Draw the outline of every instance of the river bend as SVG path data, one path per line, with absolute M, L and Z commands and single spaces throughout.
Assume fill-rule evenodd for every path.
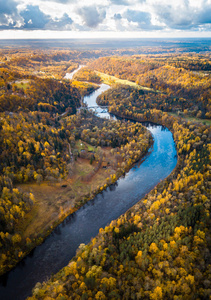
M 31 294 L 31 290 L 38 281 L 41 282 L 49 278 L 52 274 L 57 272 L 63 267 L 67 265 L 69 261 L 75 254 L 78 247 L 81 243 L 88 243 L 92 237 L 96 236 L 100 228 L 105 226 L 125 212 L 161 181 L 169 175 L 175 167 L 177 162 L 175 145 L 172 134 L 166 127 L 145 123 L 145 125 L 152 134 L 154 139 L 154 144 L 142 163 L 137 163 L 125 176 L 121 178 L 114 184 L 98 195 L 73 214 L 65 219 L 42 244 L 34 249 L 30 255 L 29 255 L 12 270 L 1 278 L 0 291 L 0 299 L 5 300 L 15 300 L 24 299 Z M 96 105 L 96 97 L 102 92 L 110 87 L 103 84 L 100 88 L 84 99 L 88 106 L 92 106 Z M 101 113 L 102 109 L 98 108 L 99 115 L 109 117 L 108 113 Z

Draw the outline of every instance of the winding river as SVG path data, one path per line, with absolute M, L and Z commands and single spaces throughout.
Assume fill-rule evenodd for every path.
M 170 174 L 175 167 L 177 162 L 175 144 L 171 132 L 165 127 L 148 123 L 143 123 L 152 134 L 154 139 L 154 144 L 143 161 L 138 163 L 127 173 L 125 177 L 120 178 L 117 182 L 98 195 L 81 208 L 75 213 L 67 218 L 63 223 L 58 226 L 42 245 L 35 248 L 30 255 L 29 255 L 11 271 L 1 278 L 0 293 L 0 299 L 5 300 L 15 300 L 24 299 L 31 294 L 31 290 L 38 281 L 41 282 L 49 278 L 53 272 L 55 273 L 68 264 L 69 260 L 74 256 L 78 247 L 82 243 L 88 243 L 92 237 L 96 236 L 100 228 L 105 226 L 125 212 L 161 181 Z M 110 87 L 102 84 L 100 88 L 84 99 L 89 107 L 96 106 L 96 97 L 102 92 Z M 97 108 L 99 116 L 109 117 L 109 113 L 102 113 L 103 109 Z
M 83 69 L 84 65 L 79 65 L 79 67 L 72 72 L 70 73 L 66 73 L 65 77 L 63 78 L 66 79 L 72 80 L 75 73 L 76 74 L 82 67 Z

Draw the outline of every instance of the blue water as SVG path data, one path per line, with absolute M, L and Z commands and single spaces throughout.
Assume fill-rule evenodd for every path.
M 97 97 L 102 93 L 106 91 L 110 88 L 110 86 L 105 84 L 101 84 L 99 89 L 95 90 L 93 93 L 88 96 L 87 95 L 84 99 L 84 103 L 86 103 L 91 110 L 95 111 L 98 116 L 102 118 L 111 118 L 111 116 L 108 112 L 104 112 L 106 109 L 99 107 L 96 102 Z
M 0 288 L 0 299 L 9 300 L 25 299 L 30 293 L 36 282 L 46 280 L 53 273 L 55 273 L 68 264 L 69 260 L 74 256 L 78 247 L 82 243 L 88 243 L 92 237 L 96 236 L 100 228 L 105 226 L 125 212 L 161 181 L 170 174 L 175 167 L 177 162 L 175 145 L 171 132 L 166 128 L 160 125 L 146 124 L 147 128 L 152 133 L 154 140 L 154 144 L 142 164 L 138 163 L 127 173 L 125 177 L 120 178 L 117 183 L 109 187 L 90 201 L 56 228 L 52 234 L 47 238 L 43 244 L 39 246 L 14 269 L 3 277 Z M 94 105 L 94 97 L 85 97 L 85 102 L 90 106 Z M 95 95 L 95 100 L 98 93 L 94 91 Z M 102 90 L 108 87 L 102 86 Z

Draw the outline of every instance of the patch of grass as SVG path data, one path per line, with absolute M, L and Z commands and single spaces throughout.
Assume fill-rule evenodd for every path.
M 85 143 L 80 140 L 79 139 L 76 143 L 76 144 L 75 146 L 80 153 L 81 150 L 85 150 Z
M 18 188 L 24 192 L 33 193 L 36 201 L 32 209 L 25 217 L 21 224 L 18 228 L 22 233 L 25 238 L 27 237 L 34 236 L 38 233 L 43 232 L 47 227 L 51 226 L 58 216 L 58 208 L 60 197 L 58 188 L 58 184 L 51 186 L 44 182 L 40 185 L 33 183 L 24 184 L 18 185 Z
M 75 165 L 75 175 L 79 176 L 83 176 L 89 174 L 92 170 L 93 172 L 94 167 L 88 163 L 88 161 L 87 160 L 79 159 L 78 159 Z
M 155 92 L 155 90 L 150 88 L 141 86 L 137 84 L 134 82 L 117 78 L 117 77 L 106 74 L 101 72 L 95 71 L 97 75 L 101 77 L 101 78 L 105 84 L 113 85 L 114 84 L 118 84 L 129 85 L 140 89 L 148 91 Z
M 18 224 L 18 227 L 16 224 L 16 230 L 21 232 L 25 232 L 27 227 L 28 227 L 33 219 L 37 219 L 36 218 L 38 214 L 38 205 L 36 204 L 34 204 L 33 208 L 30 212 L 25 215 L 24 219 L 21 219 Z
M 92 151 L 94 152 L 96 151 L 96 147 L 93 146 L 83 141 L 79 140 L 76 142 L 75 148 L 80 152 L 82 150 Z
M 21 87 L 24 91 L 25 90 L 29 87 L 30 83 L 29 80 L 24 80 L 20 81 L 16 81 L 15 84 L 20 90 Z
M 60 219 L 61 211 L 68 214 L 70 211 L 75 209 L 83 197 L 95 191 L 99 186 L 103 186 L 106 182 L 106 178 L 111 174 L 115 173 L 115 169 L 105 170 L 101 168 L 91 177 L 89 181 L 84 182 L 82 178 L 93 171 L 95 167 L 95 162 L 91 165 L 88 159 L 77 158 L 72 168 L 73 175 L 60 183 L 56 183 L 49 185 L 46 181 L 39 185 L 35 183 L 19 184 L 17 187 L 24 192 L 33 193 L 36 201 L 31 211 L 24 218 L 17 228 L 24 238 L 29 237 L 32 239 L 37 236 L 37 234 L 45 233 L 52 225 Z M 91 145 L 88 149 L 95 149 Z M 89 144 L 83 143 L 86 148 Z M 76 142 L 81 144 L 81 141 Z M 104 150 L 108 153 L 110 151 Z M 111 162 L 112 158 L 110 158 Z
M 176 113 L 169 113 L 170 115 L 178 117 L 182 117 L 181 118 L 186 120 L 187 121 L 202 123 L 202 124 L 209 125 L 210 127 L 211 123 L 211 120 L 207 119 L 202 119 L 194 117 L 187 116 L 183 115 L 179 115 Z
M 89 151 L 95 152 L 95 147 L 92 146 L 88 144 L 87 145 L 88 152 Z
M 201 119 L 193 117 L 188 117 L 186 118 L 185 116 L 185 120 L 186 119 L 192 122 L 196 122 L 201 123 L 207 125 L 211 125 L 211 120 L 207 119 Z

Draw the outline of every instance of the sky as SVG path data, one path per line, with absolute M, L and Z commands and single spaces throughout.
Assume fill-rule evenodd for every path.
M 110 0 L 82 0 L 78 1 L 74 0 L 0 0 L 0 39 L 29 38 L 101 38 L 118 37 L 122 38 L 135 37 L 211 37 L 211 0 Z

